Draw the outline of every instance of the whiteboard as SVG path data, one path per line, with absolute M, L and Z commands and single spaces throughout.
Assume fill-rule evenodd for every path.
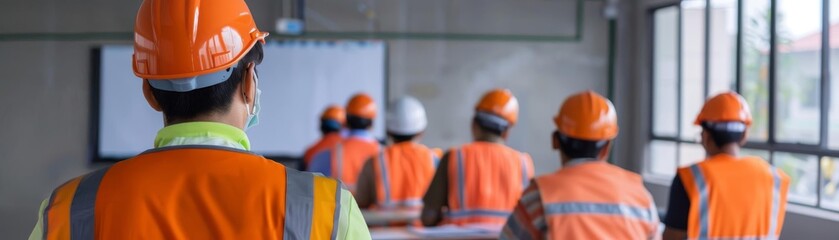
M 376 99 L 380 112 L 374 122 L 373 134 L 378 138 L 384 138 L 385 64 L 385 43 L 380 41 L 322 41 L 296 40 L 292 41 L 270 42 L 264 46 L 265 59 L 257 67 L 259 74 L 259 87 L 262 91 L 261 100 L 260 124 L 247 131 L 253 152 L 268 156 L 301 156 L 307 146 L 320 138 L 319 125 L 320 112 L 328 105 L 333 104 L 344 105 L 354 93 L 366 92 Z M 163 115 L 151 109 L 143 97 L 141 80 L 134 76 L 131 66 L 132 45 L 106 45 L 101 48 L 100 57 L 98 143 L 98 158 L 125 158 L 133 156 L 153 147 L 154 136 L 163 125 Z

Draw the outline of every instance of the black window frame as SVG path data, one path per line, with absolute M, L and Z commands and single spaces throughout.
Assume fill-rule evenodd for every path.
M 663 141 L 675 143 L 675 160 L 678 167 L 680 160 L 682 144 L 698 144 L 697 141 L 685 140 L 682 135 L 682 101 L 683 97 L 682 54 L 684 48 L 682 39 L 683 9 L 680 1 L 649 8 L 647 12 L 648 19 L 649 69 L 649 85 L 650 97 L 648 102 L 649 112 L 648 118 L 649 128 L 647 146 L 654 141 Z M 774 156 L 776 152 L 811 155 L 817 157 L 816 201 L 814 205 L 794 202 L 788 203 L 833 212 L 839 211 L 822 207 L 822 194 L 823 184 L 821 163 L 826 157 L 830 158 L 839 159 L 839 149 L 830 149 L 828 145 L 831 91 L 830 52 L 830 0 L 822 0 L 820 64 L 820 74 L 819 89 L 820 93 L 819 140 L 817 144 L 778 142 L 775 129 L 776 120 L 775 116 L 777 101 L 776 94 L 778 80 L 776 76 L 777 24 L 778 0 L 765 0 L 769 2 L 770 17 L 769 28 L 770 32 L 768 74 L 768 100 L 767 139 L 763 141 L 757 141 L 749 140 L 743 148 L 747 149 L 767 151 L 769 155 L 768 161 L 774 165 Z M 656 89 L 655 74 L 656 67 L 655 42 L 655 11 L 676 6 L 678 10 L 677 45 L 676 112 L 671 114 L 676 114 L 676 136 L 660 136 L 655 134 L 655 93 Z M 743 32 L 743 0 L 731 0 L 736 2 L 736 26 L 735 66 L 734 91 L 740 93 L 742 88 L 742 76 Z M 704 85 L 703 94 L 707 101 L 710 85 L 710 71 L 711 33 L 710 28 L 712 0 L 704 0 L 705 4 L 704 27 Z M 647 157 L 643 171 L 645 175 L 661 175 L 651 173 L 651 158 Z

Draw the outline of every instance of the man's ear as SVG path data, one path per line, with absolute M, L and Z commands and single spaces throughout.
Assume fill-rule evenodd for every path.
M 256 86 L 254 81 L 255 71 L 255 64 L 252 62 L 247 64 L 246 69 L 244 73 L 242 81 L 240 84 L 243 96 L 245 97 L 244 101 L 250 106 L 252 107 L 254 106 Z M 251 109 L 248 109 L 248 113 L 252 111 Z
M 611 149 L 611 147 L 613 140 L 609 140 L 607 144 L 603 147 L 598 155 L 598 159 L 600 160 L 604 160 L 607 159 Z
M 150 81 L 145 79 L 143 81 L 143 93 L 146 100 L 150 107 L 154 109 L 154 110 L 158 112 L 162 112 L 162 109 L 158 102 L 153 95 L 151 87 L 148 81 Z
M 739 143 L 739 146 L 744 146 L 746 144 L 748 140 L 749 132 L 747 129 L 744 133 L 742 138 Z
M 558 135 L 557 132 L 553 132 L 555 133 L 551 134 L 552 144 L 552 149 L 556 150 L 560 150 L 560 146 L 559 142 L 557 138 Z

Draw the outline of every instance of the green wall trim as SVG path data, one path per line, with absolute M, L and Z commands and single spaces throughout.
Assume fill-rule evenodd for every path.
M 284 35 L 272 32 L 271 37 L 277 39 L 370 39 L 393 40 L 429 40 L 452 41 L 497 41 L 520 42 L 578 42 L 582 40 L 584 17 L 584 2 L 596 0 L 576 0 L 576 25 L 573 35 L 537 35 L 503 34 L 460 33 L 384 32 L 344 32 L 322 31 L 307 31 L 300 35 Z M 31 32 L 29 33 L 0 33 L 0 42 L 25 41 L 133 41 L 133 32 L 77 32 L 55 33 Z
M 453 41 L 505 41 L 528 42 L 576 42 L 580 41 L 580 36 L 576 34 L 572 36 L 550 35 L 520 35 L 498 34 L 481 34 L 459 33 L 422 33 L 400 32 L 328 32 L 310 31 L 298 36 L 286 35 L 277 36 L 280 38 L 291 39 L 369 39 L 394 40 L 430 40 Z
M 118 41 L 122 40 L 129 41 L 133 40 L 134 32 L 74 32 L 72 33 L 6 33 L 0 34 L 0 42 L 23 41 L 113 41 Z

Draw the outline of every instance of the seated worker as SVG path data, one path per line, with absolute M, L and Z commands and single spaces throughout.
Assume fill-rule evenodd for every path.
M 387 113 L 386 128 L 393 145 L 386 148 L 374 158 L 367 161 L 359 177 L 358 189 L 355 195 L 361 208 L 373 208 L 379 210 L 414 210 L 419 211 L 422 205 L 421 199 L 427 188 L 434 173 L 439 156 L 426 146 L 418 143 L 427 125 L 426 113 L 422 104 L 413 97 L 402 97 L 390 105 Z
M 554 173 L 538 177 L 532 182 L 522 196 L 502 231 L 501 239 L 652 239 L 657 237 L 659 220 L 654 202 L 644 185 L 642 177 L 607 162 L 613 139 L 618 135 L 618 129 L 616 111 L 610 101 L 591 91 L 586 91 L 567 98 L 554 119 L 557 130 L 552 134 L 553 148 L 559 150 L 562 168 Z
M 373 99 L 367 94 L 361 93 L 353 96 L 348 103 L 346 107 L 347 114 L 346 123 L 349 129 L 348 136 L 342 140 L 332 148 L 316 154 L 310 165 L 309 171 L 318 172 L 342 181 L 354 194 L 358 177 L 365 161 L 375 156 L 380 150 L 380 144 L 370 132 L 374 122 L 377 112 L 377 108 Z
M 717 95 L 706 102 L 694 123 L 702 128 L 701 143 L 706 153 L 706 159 L 690 166 L 679 168 L 671 186 L 667 214 L 663 222 L 666 226 L 663 239 L 778 239 L 783 226 L 790 179 L 784 172 L 758 157 L 738 155 L 740 148 L 745 142 L 752 119 L 748 104 L 741 96 L 733 92 L 728 92 Z
M 305 169 L 309 169 L 309 166 L 315 154 L 324 150 L 334 147 L 342 139 L 341 134 L 341 130 L 343 129 L 345 122 L 346 114 L 341 106 L 331 105 L 324 110 L 320 118 L 320 130 L 322 134 L 322 138 L 312 145 L 305 151 L 304 158 L 304 165 Z
M 55 189 L 40 207 L 39 220 L 29 239 L 328 239 L 370 239 L 369 231 L 350 193 L 336 180 L 287 168 L 282 165 L 249 151 L 250 143 L 245 131 L 257 124 L 260 108 L 260 93 L 256 67 L 263 59 L 262 45 L 267 34 L 259 31 L 244 0 L 210 1 L 188 0 L 145 0 L 140 5 L 135 24 L 133 64 L 135 75 L 142 79 L 142 91 L 150 107 L 162 113 L 165 127 L 158 131 L 152 149 L 131 158 L 73 179 Z
M 442 157 L 428 190 L 423 199 L 424 205 L 421 215 L 422 225 L 429 226 L 441 224 L 470 225 L 496 225 L 500 229 L 512 211 L 519 197 L 533 176 L 533 164 L 529 155 L 515 150 L 505 145 L 505 142 L 510 130 L 516 123 L 519 106 L 517 100 L 508 89 L 495 89 L 486 93 L 477 105 L 471 127 L 474 142 L 449 151 Z

